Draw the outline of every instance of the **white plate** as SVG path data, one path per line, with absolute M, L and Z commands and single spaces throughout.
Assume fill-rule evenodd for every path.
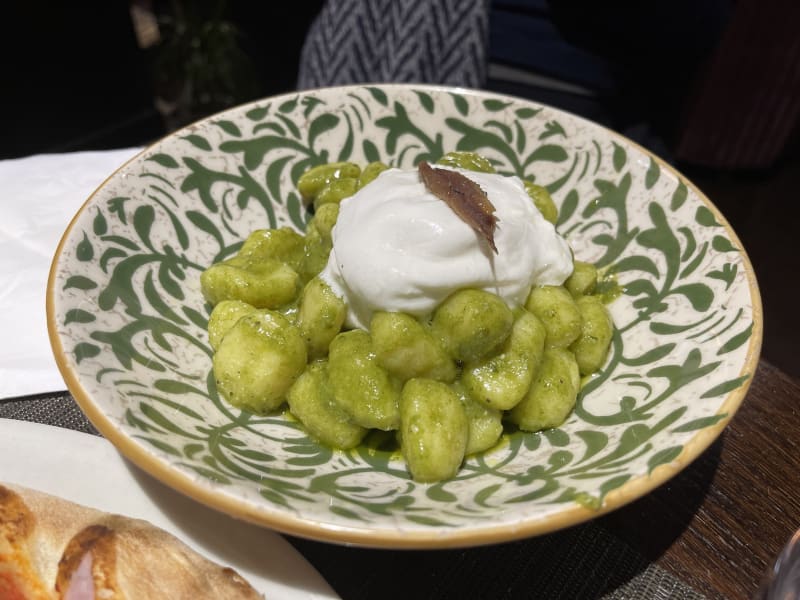
M 223 565 L 233 567 L 269 600 L 317 600 L 338 598 L 316 570 L 283 538 L 271 531 L 239 521 L 207 508 L 168 488 L 123 459 L 111 444 L 101 438 L 61 428 L 15 420 L 0 419 L 0 456 L 6 457 L 0 469 L 0 480 L 28 487 L 97 509 L 146 520 L 174 535 L 205 556 Z

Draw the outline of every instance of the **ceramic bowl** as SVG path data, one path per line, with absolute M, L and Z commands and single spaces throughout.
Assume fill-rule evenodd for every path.
M 48 326 L 56 359 L 72 394 L 95 426 L 131 461 L 177 490 L 231 515 L 290 534 L 336 542 L 381 547 L 450 547 L 492 543 L 541 534 L 596 517 L 647 493 L 689 464 L 719 435 L 742 401 L 758 361 L 762 331 L 761 303 L 752 267 L 734 232 L 711 202 L 681 174 L 636 144 L 600 126 L 561 111 L 524 100 L 484 92 L 428 86 L 388 85 L 329 88 L 268 98 L 204 119 L 153 144 L 112 174 L 87 201 L 66 230 L 53 263 L 48 286 Z M 520 175 L 547 187 L 560 208 L 558 227 L 578 257 L 613 272 L 623 293 L 609 305 L 617 329 L 606 365 L 582 389 L 574 412 L 560 428 L 533 434 L 509 433 L 494 450 L 468 459 L 456 478 L 435 484 L 414 483 L 400 457 L 376 446 L 335 452 L 312 441 L 295 421 L 281 412 L 261 417 L 234 409 L 217 395 L 211 374 L 211 354 L 205 329 L 209 311 L 200 294 L 199 275 L 208 265 L 230 254 L 253 229 L 287 226 L 303 231 L 309 216 L 294 186 L 300 174 L 313 165 L 344 159 L 361 163 L 377 160 L 407 168 L 454 150 L 475 151 L 489 158 L 500 173 Z

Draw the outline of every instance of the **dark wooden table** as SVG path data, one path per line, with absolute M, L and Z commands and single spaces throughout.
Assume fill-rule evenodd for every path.
M 761 577 L 795 529 L 800 528 L 800 383 L 762 359 L 743 404 L 719 439 L 680 474 L 653 492 L 626 507 L 602 518 L 602 523 L 657 564 L 709 597 L 750 598 L 757 590 Z

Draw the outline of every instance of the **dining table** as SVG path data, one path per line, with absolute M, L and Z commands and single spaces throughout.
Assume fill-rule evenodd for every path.
M 437 549 L 381 549 L 283 536 L 343 599 L 402 598 L 753 598 L 780 550 L 800 524 L 800 469 L 796 468 L 800 449 L 800 381 L 761 357 L 742 404 L 722 433 L 699 457 L 662 485 L 616 510 L 586 522 L 540 536 L 484 546 Z M 0 419 L 31 422 L 77 431 L 86 436 L 100 435 L 83 413 L 58 373 L 46 335 L 44 294 L 47 271 L 60 234 L 93 188 L 138 149 L 45 155 L 0 161 L 0 274 L 5 292 L 0 295 L 0 326 L 4 342 L 0 355 Z M 19 458 L 7 453 L 0 456 L 0 483 L 6 466 Z

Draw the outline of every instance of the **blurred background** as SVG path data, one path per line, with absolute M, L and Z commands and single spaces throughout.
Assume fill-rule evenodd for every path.
M 800 4 L 793 0 L 698 0 L 597 2 L 588 0 L 476 0 L 488 14 L 479 87 L 535 100 L 587 117 L 626 135 L 673 164 L 707 194 L 734 226 L 754 264 L 765 304 L 765 358 L 800 379 L 800 360 L 795 358 L 794 345 L 800 331 L 795 307 L 800 256 L 795 243 L 800 197 Z M 0 37 L 3 72 L 0 159 L 47 153 L 143 146 L 194 120 L 250 100 L 296 89 L 307 33 L 326 5 L 322 0 L 301 0 L 291 3 L 253 2 L 246 0 L 138 0 L 106 2 L 40 2 L 31 0 L 6 6 L 4 35 Z M 371 26 L 369 20 L 350 21 L 351 35 Z M 445 8 L 464 9 L 459 0 L 430 0 Z M 350 6 L 380 0 L 334 0 Z

